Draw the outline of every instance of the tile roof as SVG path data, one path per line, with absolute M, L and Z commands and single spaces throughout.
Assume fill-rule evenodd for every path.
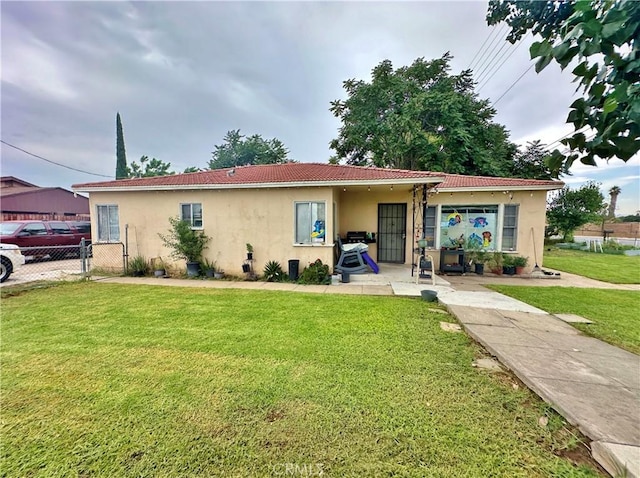
M 548 189 L 560 188 L 565 184 L 560 181 L 513 178 L 474 176 L 469 176 L 443 173 L 442 175 L 445 179 L 443 182 L 437 185 L 438 189 L 443 190 L 465 188 L 487 188 L 485 189 L 496 188 L 515 187 L 521 189 L 529 187 L 534 188 L 543 188 L 548 187 Z
M 440 183 L 437 188 L 503 188 L 507 186 L 523 188 L 532 187 L 553 189 L 563 184 L 556 181 L 541 181 L 506 178 L 497 178 L 455 175 L 437 172 L 404 170 L 315 163 L 287 163 L 282 164 L 247 166 L 155 177 L 117 180 L 77 184 L 72 185 L 73 190 L 131 190 L 183 188 L 193 189 L 198 187 L 209 188 L 221 187 L 228 188 L 256 185 L 264 187 L 285 187 L 291 184 L 354 184 L 371 182 L 393 183 L 393 181 L 423 183 Z
M 86 183 L 73 185 L 73 189 L 92 188 L 116 188 L 121 187 L 126 188 L 164 186 L 225 185 L 270 184 L 317 182 L 334 182 L 390 180 L 421 180 L 435 178 L 442 178 L 441 174 L 424 171 L 416 171 L 315 163 L 287 163 L 281 164 L 246 166 L 166 176 Z

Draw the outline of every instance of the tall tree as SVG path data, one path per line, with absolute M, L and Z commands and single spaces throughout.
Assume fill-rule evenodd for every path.
M 418 57 L 412 65 L 394 70 L 391 61 L 386 60 L 373 68 L 371 82 L 349 79 L 343 84 L 349 98 L 331 102 L 330 111 L 343 122 L 337 139 L 332 140 L 330 145 L 336 152 L 336 157 L 350 164 L 420 170 L 430 170 L 456 173 L 498 176 L 508 174 L 515 146 L 508 141 L 508 134 L 504 127 L 492 121 L 496 112 L 486 100 L 479 100 L 474 92 L 474 84 L 470 70 L 454 75 L 449 74 L 451 55 L 447 53 L 440 58 L 428 61 Z
M 589 182 L 578 189 L 570 189 L 567 185 L 562 189 L 553 197 L 548 205 L 547 212 L 547 221 L 551 230 L 556 232 L 562 234 L 564 240 L 572 240 L 573 232 L 579 227 L 590 222 L 594 222 L 598 220 L 604 208 L 604 198 L 599 188 L 599 185 L 593 182 Z
M 289 151 L 287 150 L 282 142 L 275 138 L 268 140 L 263 139 L 261 135 L 254 135 L 247 137 L 240 134 L 240 130 L 230 130 L 226 134 L 221 145 L 215 145 L 212 157 L 208 164 L 209 169 L 219 169 L 245 165 L 278 164 L 293 162 L 288 156 Z
M 617 205 L 617 199 L 621 192 L 621 188 L 617 186 L 613 186 L 609 191 L 610 199 L 608 214 L 608 218 L 613 219 L 615 218 L 615 212 Z
M 124 139 L 121 118 L 118 111 L 116 118 L 116 132 L 117 136 L 116 145 L 116 154 L 117 158 L 116 171 L 116 179 L 122 179 L 128 177 L 128 172 Z
M 567 122 L 574 125 L 574 134 L 563 141 L 573 151 L 567 155 L 554 151 L 548 163 L 555 175 L 569 168 L 578 157 L 582 163 L 595 166 L 597 157 L 608 160 L 616 157 L 626 162 L 640 150 L 640 51 L 639 47 L 640 29 L 640 2 L 628 0 L 547 0 L 543 1 L 525 0 L 490 0 L 487 21 L 490 26 L 504 21 L 512 28 L 507 40 L 514 43 L 530 31 L 542 38 L 542 42 L 534 42 L 530 48 L 531 59 L 537 59 L 535 70 L 540 73 L 553 59 L 564 69 L 573 61 L 578 60 L 572 72 L 584 95 L 571 104 Z M 596 131 L 592 137 L 586 138 L 589 130 Z
M 545 145 L 540 142 L 540 140 L 536 140 L 532 142 L 528 142 L 525 149 L 516 153 L 512 167 L 511 176 L 519 178 L 546 180 L 552 179 L 553 175 L 546 163 L 546 159 L 549 154 Z
M 153 158 L 149 160 L 148 156 L 141 156 L 139 164 L 133 161 L 130 167 L 127 168 L 127 178 L 134 178 L 159 176 L 172 175 L 176 173 L 170 170 L 172 164 Z

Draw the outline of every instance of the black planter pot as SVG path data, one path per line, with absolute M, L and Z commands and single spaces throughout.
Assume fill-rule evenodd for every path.
M 475 266 L 475 273 L 479 275 L 483 275 L 484 271 L 484 264 L 482 263 L 476 263 Z
M 186 263 L 187 269 L 187 276 L 190 277 L 196 277 L 199 275 L 200 271 L 200 263 L 198 262 L 188 262 Z
M 246 273 L 250 272 L 250 265 L 248 264 L 243 264 L 242 267 L 243 272 Z
M 214 270 L 212 269 L 206 269 L 205 272 L 206 277 L 210 278 L 214 277 Z
M 248 252 L 247 255 L 247 260 L 253 260 L 253 254 L 252 252 Z
M 510 275 L 515 275 L 516 272 L 515 267 L 516 266 L 503 266 L 503 274 Z

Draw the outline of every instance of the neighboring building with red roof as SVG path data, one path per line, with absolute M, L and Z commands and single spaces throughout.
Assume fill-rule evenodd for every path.
M 0 177 L 0 205 L 3 221 L 12 220 L 89 220 L 89 202 L 88 198 L 59 187 L 39 187 L 15 177 L 11 176 Z
M 245 254 L 245 244 L 250 242 L 254 246 L 255 270 L 262 271 L 263 265 L 272 259 L 286 265 L 287 259 L 300 259 L 303 266 L 319 258 L 333 266 L 335 240 L 351 231 L 366 231 L 369 244 L 369 255 L 379 263 L 416 263 L 417 240 L 423 238 L 439 264 L 439 250 L 460 245 L 527 256 L 533 266 L 534 240 L 537 251 L 542 251 L 547 191 L 563 187 L 562 182 L 506 178 L 478 177 L 429 172 L 311 163 L 288 163 L 276 165 L 247 166 L 167 176 L 76 184 L 74 191 L 89 193 L 94 242 L 124 243 L 124 229 L 127 228 L 129 254 L 169 260 L 170 251 L 163 246 L 158 234 L 168 232 L 170 216 L 179 216 L 211 237 L 205 256 L 229 273 L 240 273 Z

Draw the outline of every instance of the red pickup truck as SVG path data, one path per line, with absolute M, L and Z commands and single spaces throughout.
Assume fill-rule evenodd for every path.
M 48 256 L 61 258 L 70 253 L 78 253 L 81 240 L 83 237 L 88 245 L 91 241 L 91 227 L 89 221 L 48 221 L 27 220 L 23 221 L 5 221 L 0 223 L 0 243 L 9 244 L 14 244 L 21 248 L 23 255 L 28 258 Z

